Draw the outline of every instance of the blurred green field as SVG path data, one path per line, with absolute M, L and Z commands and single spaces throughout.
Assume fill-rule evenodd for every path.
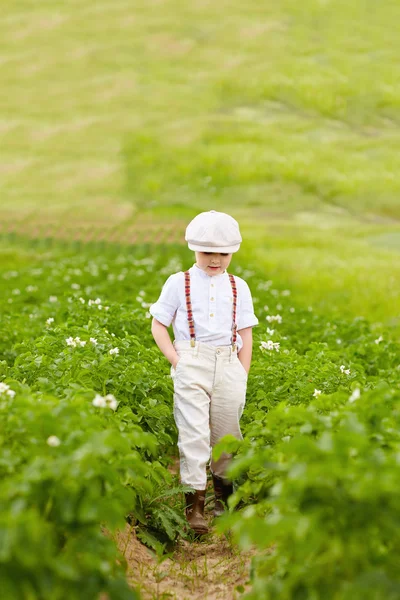
M 0 21 L 0 76 L 4 93 L 0 95 L 0 217 L 4 231 L 16 224 L 23 230 L 36 223 L 67 226 L 123 229 L 152 222 L 177 223 L 178 232 L 197 211 L 213 209 L 230 211 L 241 222 L 245 241 L 241 260 L 256 258 L 268 275 L 286 285 L 305 302 L 332 313 L 360 314 L 398 327 L 400 226 L 400 133 L 400 40 L 397 29 L 400 16 L 399 2 L 304 0 L 281 0 L 275 3 L 195 0 L 109 1 L 12 2 L 3 9 Z

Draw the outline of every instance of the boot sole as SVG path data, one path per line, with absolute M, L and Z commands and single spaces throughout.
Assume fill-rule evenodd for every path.
M 199 527 L 193 528 L 195 527 L 190 527 L 190 528 L 195 534 L 200 535 L 204 535 L 208 533 L 209 533 L 209 531 L 208 527 Z

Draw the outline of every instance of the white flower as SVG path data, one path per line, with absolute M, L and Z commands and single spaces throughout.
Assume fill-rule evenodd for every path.
M 110 310 L 109 309 L 109 306 L 105 306 L 104 309 L 106 311 Z
M 53 317 L 49 317 L 46 321 L 47 326 L 48 325 L 50 325 L 54 322 L 54 318 Z
M 20 293 L 21 293 L 19 289 L 14 289 L 13 291 L 12 289 L 12 294 L 15 295 L 20 295 Z
M 112 335 L 110 336 L 115 337 L 115 334 L 113 333 L 110 334 Z
M 79 346 L 83 347 L 85 346 L 87 342 L 80 339 L 80 337 L 77 337 L 73 338 L 72 336 L 66 339 L 66 341 L 67 345 L 73 347 Z
M 267 330 L 266 330 L 269 335 L 274 335 L 275 331 L 274 329 L 270 329 L 268 326 Z
M 142 290 L 138 292 L 138 295 L 141 296 L 145 296 L 145 292 L 146 291 Z
M 351 372 L 350 369 L 346 369 L 344 365 L 341 365 L 340 368 L 342 374 L 350 375 Z
M 94 302 L 90 299 L 88 301 L 88 305 L 91 306 Z
M 274 343 L 272 340 L 268 340 L 267 342 L 263 341 L 261 342 L 260 349 L 273 350 L 277 350 L 275 351 L 279 352 L 280 344 L 279 342 Z
M 12 398 L 14 398 L 14 397 L 16 393 L 14 390 L 10 389 L 10 387 L 9 385 L 4 383 L 5 382 L 0 382 L 0 395 L 3 394 L 4 394 Z
M 152 316 L 150 312 L 146 312 L 145 314 L 145 318 L 150 319 Z
M 355 388 L 353 392 L 349 398 L 349 402 L 352 403 L 356 401 L 356 400 L 360 398 L 361 394 L 360 390 L 359 388 Z
M 116 347 L 112 349 L 110 349 L 109 354 L 112 355 L 118 355 L 119 353 L 119 349 L 120 348 Z
M 25 288 L 27 292 L 34 292 L 38 290 L 37 286 L 35 286 L 29 285 Z
M 79 290 L 81 286 L 77 283 L 72 283 L 71 286 L 71 288 L 75 290 Z
M 79 300 L 82 304 L 85 304 L 85 302 L 84 298 L 80 297 Z M 90 300 L 89 302 L 91 302 Z
M 342 342 L 342 340 L 341 339 L 337 339 L 336 342 L 337 344 L 341 344 Z
M 101 395 L 97 394 L 96 395 L 92 402 L 92 405 L 96 407 L 103 408 L 107 406 L 106 400 Z
M 105 397 L 105 401 L 106 401 L 108 407 L 115 411 L 116 410 L 118 406 L 118 402 L 115 397 L 111 394 L 107 394 Z
M 273 315 L 268 315 L 266 316 L 266 320 L 270 323 L 275 321 L 279 323 L 282 323 L 282 319 L 281 315 L 277 314 L 279 315 L 271 316 Z
M 295 308 L 293 307 L 292 307 L 288 310 L 290 310 L 290 313 L 294 313 L 295 312 Z
M 92 402 L 93 406 L 100 408 L 110 408 L 115 411 L 116 410 L 118 406 L 118 402 L 114 396 L 115 395 L 109 394 L 108 394 L 104 397 L 98 394 L 96 394 L 96 395 Z
M 283 290 L 281 293 L 282 296 L 289 296 L 291 294 L 290 290 Z
M 49 302 L 54 303 L 56 303 L 58 300 L 57 296 L 50 296 L 49 298 Z
M 101 304 L 101 302 L 100 298 L 96 298 L 96 300 L 94 300 L 94 304 L 98 304 L 97 305 Z
M 47 439 L 47 443 L 49 446 L 56 447 L 60 445 L 61 443 L 60 439 L 57 436 L 53 435 Z
M 265 305 L 263 308 L 265 312 L 268 312 L 269 310 L 269 306 Z
M 101 304 L 98 305 L 98 310 L 102 310 L 102 308 L 103 308 Z
M 321 390 L 315 389 L 313 395 L 315 397 L 317 397 L 322 393 Z
M 375 344 L 378 344 L 383 341 L 384 338 L 381 336 L 380 336 L 375 340 Z
M 98 341 L 97 343 L 97 339 L 91 337 L 90 340 L 90 341 L 93 345 L 97 345 Z

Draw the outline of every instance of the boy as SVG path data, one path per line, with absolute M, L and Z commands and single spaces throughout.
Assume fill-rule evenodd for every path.
M 210 211 L 198 214 L 187 227 L 185 238 L 189 248 L 195 252 L 196 263 L 187 271 L 171 275 L 165 283 L 158 301 L 151 306 L 153 336 L 160 350 L 171 364 L 171 374 L 174 384 L 174 416 L 178 431 L 178 445 L 180 456 L 180 475 L 182 483 L 191 487 L 194 491 L 186 495 L 186 517 L 191 528 L 198 534 L 207 533 L 208 529 L 204 516 L 204 506 L 207 477 L 206 470 L 212 448 L 226 433 L 242 439 L 239 422 L 244 408 L 248 375 L 252 354 L 252 328 L 259 323 L 254 313 L 251 293 L 245 281 L 226 272 L 233 254 L 238 251 L 242 240 L 237 221 L 225 213 Z M 226 479 L 225 473 L 231 457 L 225 454 L 217 461 L 211 461 L 215 498 L 214 516 L 222 515 L 228 497 L 233 492 L 232 483 Z M 172 322 L 175 340 L 173 344 L 167 329 Z

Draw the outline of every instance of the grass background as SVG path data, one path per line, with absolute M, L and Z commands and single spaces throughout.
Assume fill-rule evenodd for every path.
M 238 260 L 259 266 L 268 278 L 291 290 L 298 300 L 328 314 L 363 315 L 376 322 L 391 325 L 399 333 L 400 229 L 400 68 L 399 5 L 398 1 L 340 0 L 218 1 L 139 0 L 40 2 L 14 0 L 7 4 L 0 19 L 0 78 L 4 92 L 0 96 L 0 215 L 3 231 L 17 224 L 21 232 L 35 224 L 71 235 L 79 227 L 118 232 L 172 224 L 183 238 L 185 224 L 199 211 L 213 209 L 228 211 L 240 221 L 244 241 Z M 34 254 L 9 248 L 3 239 L 3 251 L 34 261 Z

